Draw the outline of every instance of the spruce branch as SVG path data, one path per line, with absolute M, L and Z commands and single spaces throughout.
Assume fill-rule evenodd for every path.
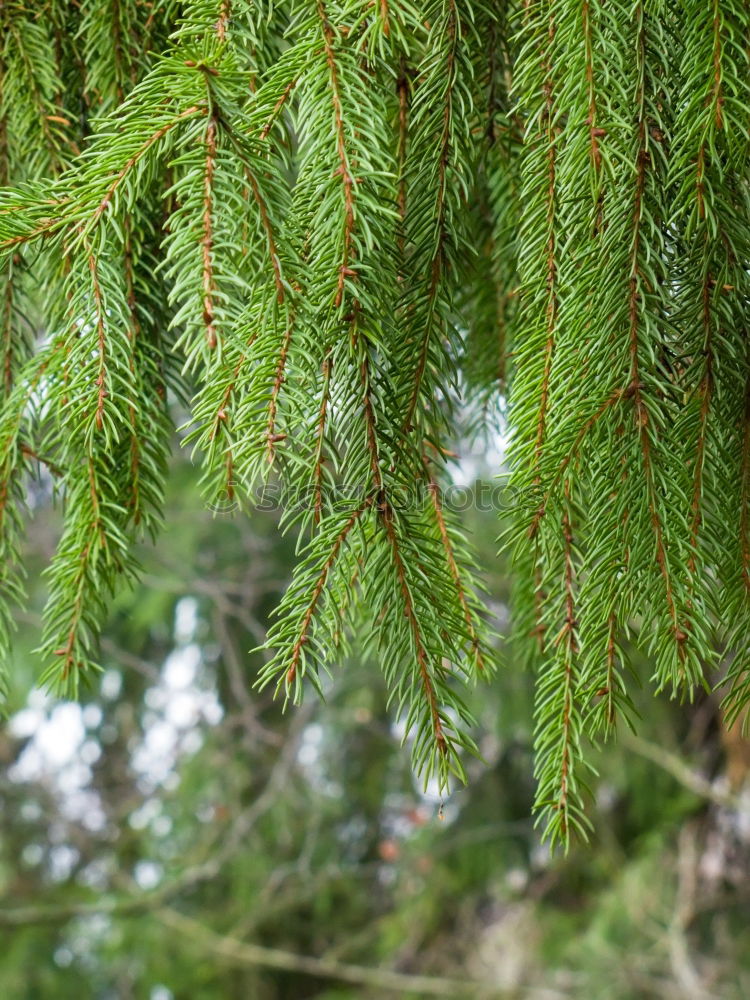
M 110 596 L 138 571 L 133 554 L 139 538 L 158 536 L 175 421 L 201 467 L 208 500 L 245 499 L 258 484 L 282 489 L 282 529 L 296 533 L 298 560 L 268 637 L 271 657 L 259 681 L 296 702 L 349 654 L 349 637 L 362 638 L 361 656 L 379 661 L 394 711 L 402 718 L 417 771 L 444 787 L 476 749 L 462 689 L 493 666 L 475 556 L 440 491 L 450 476 L 445 461 L 463 435 L 510 438 L 511 487 L 520 500 L 503 518 L 514 566 L 513 628 L 523 657 L 535 668 L 537 814 L 553 843 L 587 831 L 585 774 L 592 748 L 633 720 L 631 649 L 646 653 L 655 688 L 689 698 L 698 687 L 725 681 L 727 718 L 737 718 L 750 698 L 749 154 L 750 14 L 743 0 L 537 2 L 486 6 L 467 0 L 432 0 L 424 6 L 366 0 L 191 0 L 187 3 L 98 0 L 44 5 L 44 15 L 15 0 L 0 9 L 0 382 L 0 659 L 9 660 L 12 603 L 21 600 L 26 476 L 53 477 L 65 523 L 51 566 L 43 640 L 48 684 L 73 695 L 94 669 Z

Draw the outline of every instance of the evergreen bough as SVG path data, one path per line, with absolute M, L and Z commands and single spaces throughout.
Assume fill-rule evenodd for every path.
M 64 508 L 63 533 L 51 564 L 43 641 L 44 683 L 69 697 L 97 665 L 97 641 L 114 587 L 135 575 L 134 542 L 157 534 L 174 425 L 202 462 L 207 499 L 245 497 L 272 476 L 293 499 L 283 516 L 299 533 L 299 561 L 267 640 L 272 656 L 258 681 L 295 700 L 340 655 L 347 636 L 359 622 L 412 735 L 415 767 L 444 787 L 452 773 L 463 779 L 462 753 L 475 749 L 461 687 L 492 667 L 474 559 L 441 495 L 449 450 L 467 408 L 486 426 L 507 409 L 515 506 L 505 537 L 514 554 L 516 645 L 536 669 L 538 814 L 553 842 L 584 832 L 585 742 L 608 737 L 633 711 L 626 689 L 629 653 L 638 645 L 652 658 L 656 687 L 683 697 L 726 676 L 731 719 L 750 699 L 750 429 L 748 142 L 750 7 L 738 0 L 552 0 L 485 4 L 469 0 L 301 0 L 287 1 L 6 0 L 0 11 L 0 221 L 2 410 L 0 414 L 0 647 L 7 664 L 14 605 L 23 598 L 22 539 L 27 475 L 45 466 Z

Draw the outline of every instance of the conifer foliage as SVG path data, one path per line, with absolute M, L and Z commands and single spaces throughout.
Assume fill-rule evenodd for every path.
M 202 463 L 207 501 L 245 501 L 264 482 L 283 484 L 286 524 L 299 532 L 299 563 L 268 635 L 269 658 L 259 681 L 294 701 L 339 659 L 354 628 L 382 665 L 395 708 L 408 723 L 416 769 L 444 786 L 474 748 L 462 686 L 493 669 L 474 559 L 441 495 L 447 460 L 467 405 L 481 423 L 508 406 L 515 505 L 508 534 L 516 565 L 515 632 L 538 674 L 537 765 L 540 816 L 553 841 L 583 831 L 584 743 L 608 737 L 630 714 L 628 653 L 637 643 L 650 654 L 657 688 L 682 696 L 715 682 L 729 663 L 728 710 L 737 715 L 750 697 L 750 371 L 748 348 L 748 7 L 738 0 L 482 3 L 471 0 L 288 0 L 80 0 L 7 1 L 0 11 L 0 221 L 2 404 L 0 415 L 0 646 L 8 662 L 14 605 L 23 599 L 22 542 L 27 476 L 48 475 L 63 508 L 63 531 L 51 565 L 42 647 L 47 685 L 70 696 L 96 667 L 98 637 L 113 590 L 137 572 L 134 543 L 157 532 L 170 448 L 179 439 Z

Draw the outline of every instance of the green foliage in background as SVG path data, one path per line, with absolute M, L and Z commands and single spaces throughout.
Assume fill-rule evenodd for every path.
M 748 7 L 737 0 L 500 3 L 306 0 L 302 2 L 85 0 L 27 5 L 17 0 L 0 11 L 0 254 L 5 275 L 0 335 L 5 396 L 0 416 L 1 637 L 7 661 L 13 602 L 22 597 L 22 514 L 27 469 L 46 465 L 64 507 L 62 534 L 49 567 L 42 647 L 47 685 L 70 696 L 99 663 L 98 639 L 118 583 L 136 577 L 135 543 L 159 532 L 173 426 L 201 461 L 208 502 L 244 499 L 269 478 L 308 504 L 287 504 L 285 523 L 298 534 L 299 559 L 269 635 L 259 684 L 299 701 L 306 681 L 320 688 L 356 629 L 383 667 L 392 708 L 406 721 L 417 771 L 444 787 L 476 749 L 465 683 L 491 673 L 492 661 L 472 553 L 440 495 L 465 400 L 486 425 L 508 398 L 516 513 L 509 535 L 516 558 L 515 630 L 537 668 L 536 806 L 553 842 L 583 830 L 584 744 L 608 736 L 634 709 L 626 683 L 634 642 L 649 653 L 657 688 L 687 697 L 717 679 L 719 654 L 731 652 L 729 713 L 738 715 L 750 695 L 750 395 L 748 377 Z
M 39 698 L 32 652 L 45 595 L 36 578 L 30 589 L 30 609 L 14 647 L 12 721 L 0 731 L 0 988 L 3 1000 L 423 1000 L 438 996 L 467 1000 L 578 1000 L 582 996 L 605 1000 L 743 1000 L 750 989 L 747 806 L 721 806 L 685 786 L 659 764 L 660 754 L 679 753 L 686 773 L 712 775 L 721 769 L 716 706 L 707 698 L 686 710 L 636 691 L 643 733 L 658 761 L 647 760 L 624 741 L 601 756 L 591 813 L 596 828 L 591 843 L 550 854 L 532 820 L 532 676 L 506 669 L 497 677 L 498 698 L 488 699 L 483 687 L 468 693 L 484 761 L 469 760 L 469 784 L 445 799 L 442 820 L 436 789 L 423 796 L 387 707 L 385 686 L 355 645 L 325 695 L 285 714 L 270 690 L 252 692 L 251 683 L 268 654 L 243 652 L 255 644 L 295 560 L 291 537 L 278 542 L 276 515 L 213 518 L 198 499 L 197 471 L 176 460 L 171 469 L 164 534 L 158 549 L 142 548 L 142 581 L 114 603 L 101 651 L 102 681 L 75 704 Z M 25 557 L 32 572 L 48 561 L 58 527 L 39 516 L 49 510 L 43 497 Z M 486 579 L 492 605 L 504 612 L 508 597 L 507 567 L 499 560 Z M 496 519 L 489 513 L 465 520 L 479 547 L 492 546 Z

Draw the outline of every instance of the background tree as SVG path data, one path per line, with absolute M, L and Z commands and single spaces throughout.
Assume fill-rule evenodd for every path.
M 656 687 L 689 698 L 729 661 L 729 718 L 741 713 L 747 698 L 750 449 L 747 338 L 747 9 L 743 3 L 563 2 L 492 6 L 449 0 L 426 4 L 341 2 L 83 2 L 3 5 L 0 249 L 7 278 L 3 302 L 2 517 L 2 640 L 8 650 L 12 604 L 21 594 L 19 547 L 26 471 L 42 462 L 50 470 L 65 510 L 61 538 L 47 572 L 49 591 L 43 626 L 44 679 L 58 694 L 73 695 L 98 662 L 97 641 L 118 581 L 135 577 L 134 545 L 159 530 L 173 425 L 202 458 L 206 496 L 240 498 L 271 479 L 308 504 L 287 503 L 285 525 L 298 532 L 299 560 L 266 642 L 273 653 L 259 680 L 294 701 L 341 657 L 349 634 L 361 627 L 384 670 L 392 706 L 405 721 L 417 770 L 444 788 L 476 747 L 463 685 L 492 668 L 471 553 L 439 494 L 466 397 L 485 428 L 505 402 L 508 357 L 514 485 L 521 498 L 512 530 L 518 567 L 514 623 L 537 666 L 537 808 L 553 842 L 583 828 L 583 742 L 609 735 L 633 706 L 625 684 L 634 642 L 648 652 Z
M 251 683 L 269 653 L 244 654 L 263 634 L 262 622 L 281 592 L 295 559 L 291 539 L 279 545 L 276 512 L 217 517 L 200 502 L 196 472 L 183 455 L 173 459 L 161 545 L 141 548 L 142 581 L 115 601 L 101 647 L 102 679 L 76 702 L 61 701 L 36 689 L 35 646 L 45 594 L 35 571 L 50 559 L 59 528 L 45 493 L 35 494 L 36 523 L 23 557 L 31 572 L 29 607 L 14 644 L 12 713 L 0 741 L 0 987 L 7 1000 L 192 1000 L 197 994 L 209 1000 L 396 1000 L 439 996 L 485 1000 L 513 997 L 740 1000 L 749 993 L 747 804 L 726 783 L 715 701 L 706 697 L 687 710 L 637 689 L 633 698 L 643 715 L 640 742 L 627 740 L 602 757 L 591 809 L 595 830 L 591 842 L 551 856 L 531 818 L 533 676 L 510 668 L 499 673 L 497 698 L 481 687 L 468 693 L 484 760 L 469 760 L 469 784 L 446 799 L 442 822 L 436 785 L 425 796 L 400 745 L 402 732 L 386 708 L 386 686 L 355 644 L 335 683 L 325 680 L 326 696 L 284 713 L 270 691 L 252 692 Z M 495 513 L 469 512 L 462 520 L 481 550 L 494 543 Z M 499 561 L 486 578 L 490 606 L 507 616 L 508 580 Z

